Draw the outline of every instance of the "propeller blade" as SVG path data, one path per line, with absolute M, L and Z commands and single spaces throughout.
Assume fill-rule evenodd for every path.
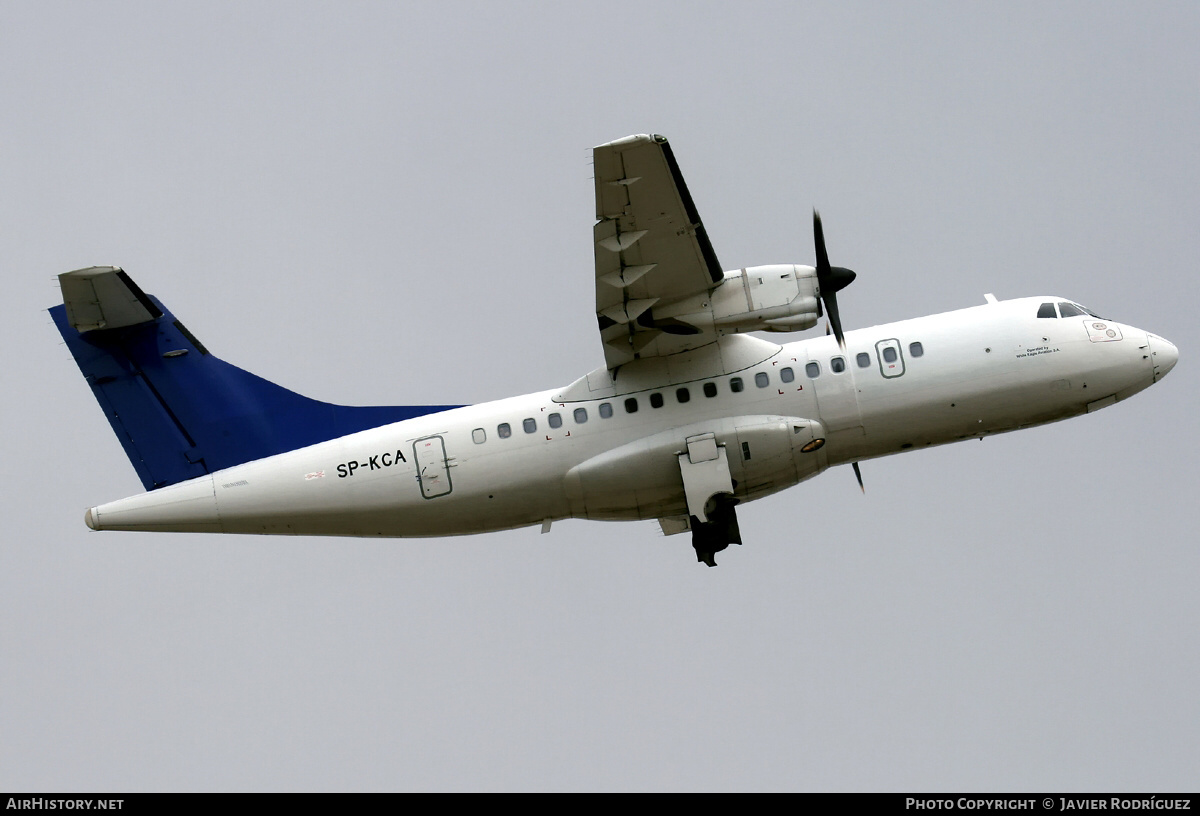
M 845 350 L 845 341 L 836 300 L 836 293 L 854 281 L 856 274 L 850 269 L 830 265 L 824 237 L 822 221 L 818 211 L 814 208 L 813 215 L 814 237 L 816 253 L 816 269 L 818 285 L 822 302 L 840 349 Z
M 816 267 L 819 280 L 823 279 L 828 273 L 830 266 L 825 244 L 821 218 L 818 211 L 814 208 L 813 212 L 814 226 L 814 236 L 816 248 L 816 254 L 817 262 Z
M 822 287 L 822 297 L 826 303 L 826 311 L 835 336 L 840 349 L 844 351 L 846 347 L 845 340 L 840 320 L 835 292 L 826 293 Z
M 853 469 L 862 493 L 865 494 L 865 489 L 858 461 L 852 463 Z

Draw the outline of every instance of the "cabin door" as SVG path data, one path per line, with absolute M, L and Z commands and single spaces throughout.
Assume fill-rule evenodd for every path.
M 417 475 L 423 497 L 429 499 L 451 493 L 452 486 L 443 437 L 436 435 L 416 440 L 413 444 L 414 456 Z
M 905 371 L 903 355 L 901 350 L 900 343 L 897 339 L 880 340 L 876 345 L 878 361 L 882 375 L 886 378 L 895 378 L 903 375 Z

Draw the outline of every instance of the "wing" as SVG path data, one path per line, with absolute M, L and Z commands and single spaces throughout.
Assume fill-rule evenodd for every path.
M 612 369 L 634 359 L 672 354 L 716 341 L 711 319 L 696 321 L 697 313 L 712 315 L 708 295 L 723 279 L 723 273 L 666 138 L 656 135 L 637 135 L 594 147 L 595 185 L 598 223 L 594 226 L 597 315 L 608 368 Z M 689 323 L 674 318 L 679 313 L 694 317 Z

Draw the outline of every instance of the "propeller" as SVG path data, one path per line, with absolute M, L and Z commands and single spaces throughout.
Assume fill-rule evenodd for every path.
M 857 273 L 847 268 L 831 266 L 825 244 L 822 222 L 819 212 L 814 208 L 813 214 L 814 234 L 816 253 L 816 271 L 819 290 L 828 318 L 826 332 L 828 336 L 831 327 L 840 348 L 844 351 L 846 346 L 835 294 L 855 280 Z M 861 491 L 865 494 L 865 489 L 859 464 L 855 461 L 852 466 Z
M 842 267 L 832 267 L 829 262 L 828 254 L 826 250 L 821 219 L 818 211 L 813 209 L 814 235 L 816 250 L 816 270 L 821 299 L 840 348 L 845 350 L 845 340 L 835 294 L 855 280 L 856 272 Z

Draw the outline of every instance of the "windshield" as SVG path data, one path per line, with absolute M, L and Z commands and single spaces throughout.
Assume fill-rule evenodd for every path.
M 1058 303 L 1058 309 L 1062 318 L 1087 315 L 1099 319 L 1108 319 L 1102 317 L 1091 310 L 1077 303 L 1064 301 Z

